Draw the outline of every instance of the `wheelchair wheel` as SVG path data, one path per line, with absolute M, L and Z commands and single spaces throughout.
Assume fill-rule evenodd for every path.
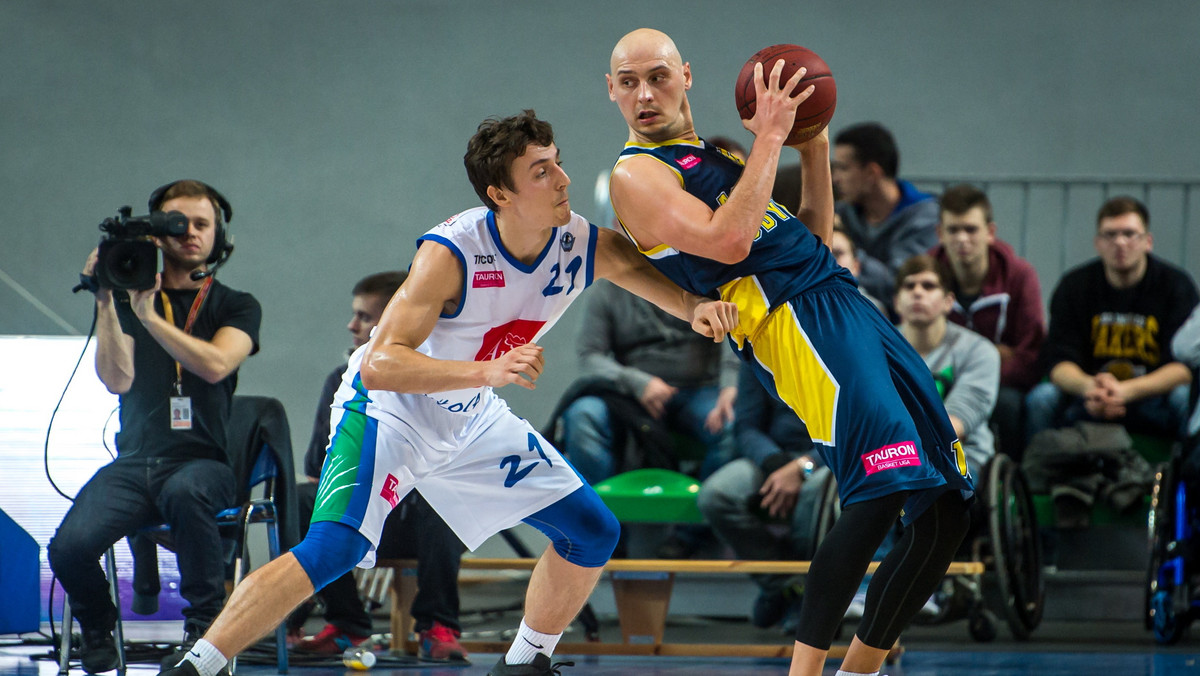
M 991 542 L 995 593 L 993 597 L 1002 608 L 1003 614 L 1013 636 L 1018 639 L 1027 639 L 1041 621 L 1044 609 L 1045 588 L 1043 575 L 1041 546 L 1032 498 L 1023 472 L 1008 456 L 996 455 L 988 466 L 987 486 L 988 514 L 988 534 Z
M 1187 539 L 1186 520 L 1181 522 L 1180 512 L 1186 510 L 1186 497 L 1177 478 L 1174 463 L 1163 464 L 1156 475 L 1148 521 L 1150 548 L 1146 602 L 1146 625 L 1153 630 L 1156 641 L 1161 644 L 1174 644 L 1181 639 L 1191 619 L 1190 589 L 1187 580 L 1182 545 Z
M 1164 562 L 1166 545 L 1170 542 L 1171 520 L 1171 513 L 1167 506 L 1173 480 L 1173 472 L 1168 462 L 1157 466 L 1151 496 L 1151 503 L 1147 519 L 1147 529 L 1149 556 L 1144 604 L 1144 625 L 1146 630 L 1154 630 L 1157 611 L 1154 605 L 1159 586 L 1159 575 Z

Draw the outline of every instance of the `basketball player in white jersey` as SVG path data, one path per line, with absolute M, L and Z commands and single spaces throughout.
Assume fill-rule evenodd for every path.
M 596 277 L 604 277 L 689 322 L 696 331 L 719 342 L 738 324 L 735 305 L 687 294 L 653 269 L 625 238 L 612 230 L 600 230 L 570 210 L 567 190 L 570 180 L 561 168 L 550 125 L 528 111 L 510 118 L 485 120 L 471 139 L 464 159 L 472 185 L 487 206 L 461 212 L 422 236 L 406 282 L 389 303 L 371 340 L 353 354 L 332 409 L 330 445 L 319 486 L 313 524 L 301 545 L 252 574 L 238 588 L 205 636 L 179 665 L 162 673 L 171 676 L 214 676 L 231 658 L 274 627 L 313 592 L 357 565 L 373 566 L 375 549 L 387 512 L 415 487 L 472 550 L 494 533 L 525 520 L 552 539 L 533 572 L 527 592 L 525 615 L 511 649 L 489 672 L 494 676 L 539 676 L 559 673 L 549 659 L 564 629 L 586 601 L 616 543 L 620 525 L 564 458 L 529 423 L 513 414 L 492 388 L 513 384 L 533 390 L 545 363 L 537 341 Z

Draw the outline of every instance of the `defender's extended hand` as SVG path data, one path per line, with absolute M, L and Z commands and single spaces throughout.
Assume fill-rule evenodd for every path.
M 738 310 L 735 304 L 723 301 L 706 301 L 697 305 L 693 313 L 692 326 L 693 330 L 700 334 L 711 338 L 716 342 L 722 342 L 728 333 L 738 326 Z

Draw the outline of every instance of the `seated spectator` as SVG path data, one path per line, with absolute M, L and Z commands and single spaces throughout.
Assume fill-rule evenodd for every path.
M 418 651 L 421 658 L 440 660 L 462 660 L 467 656 L 457 639 L 462 634 L 459 622 L 458 572 L 463 546 L 459 539 L 417 491 L 412 491 L 391 512 L 386 520 L 377 551 L 378 558 L 417 558 L 418 591 L 411 608 L 418 637 Z M 295 645 L 298 651 L 335 655 L 341 653 L 348 647 L 361 644 L 371 636 L 372 622 L 358 593 L 354 575 L 348 572 L 318 592 L 325 605 L 326 626 L 316 635 L 298 640 Z M 331 372 L 323 385 L 304 465 L 307 481 L 299 482 L 298 491 L 302 522 L 302 536 L 306 533 L 312 517 L 319 479 L 330 438 L 331 406 L 347 366 L 344 362 Z M 390 299 L 406 278 L 405 272 L 384 272 L 367 276 L 356 284 L 352 293 L 352 317 L 347 327 L 352 337 L 351 352 L 366 343 Z M 289 637 L 296 641 L 311 609 L 311 603 L 300 606 L 288 619 Z
M 810 559 L 813 553 L 809 536 L 819 503 L 819 491 L 808 490 L 800 497 L 806 479 L 824 462 L 814 450 L 805 425 L 789 407 L 772 396 L 758 380 L 753 369 L 745 364 L 740 370 L 733 428 L 737 458 L 720 468 L 703 482 L 697 500 L 699 509 L 720 540 L 734 551 L 738 558 L 749 560 Z M 797 608 L 803 587 L 800 579 L 783 575 L 751 575 L 761 589 L 749 617 L 753 625 L 762 628 L 774 626 L 783 620 L 789 609 Z M 781 535 L 772 528 L 772 522 L 790 522 L 791 528 Z
M 1041 376 L 1037 361 L 1046 336 L 1040 286 L 1036 272 L 1030 263 L 1017 255 L 1010 245 L 997 237 L 990 203 L 985 193 L 970 185 L 963 184 L 947 189 L 940 199 L 939 244 L 930 252 L 938 261 L 948 266 L 950 276 L 948 290 L 953 293 L 954 301 L 949 317 L 950 321 L 979 333 L 998 348 L 1001 361 L 1000 388 L 992 420 L 999 432 L 999 449 L 1019 462 L 1025 446 L 1024 396 Z
M 1030 437 L 1041 430 L 1068 425 L 1081 420 L 1119 422 L 1130 431 L 1173 437 L 1180 435 L 1186 414 L 1190 373 L 1187 366 L 1171 358 L 1168 346 L 1198 299 L 1197 288 L 1188 273 L 1152 255 L 1153 236 L 1149 231 L 1149 213 L 1144 205 L 1132 197 L 1115 197 L 1104 203 L 1098 214 L 1094 245 L 1100 257 L 1067 272 L 1055 289 L 1050 307 L 1050 323 L 1043 357 L 1049 372 L 1049 382 L 1034 386 L 1027 398 L 1027 430 Z
M 857 258 L 858 249 L 846 233 L 839 218 L 835 215 L 834 220 L 833 234 L 828 245 L 837 263 L 848 270 L 857 280 L 861 271 L 861 261 Z M 872 296 L 863 287 L 859 286 L 860 293 L 887 316 L 887 310 L 880 300 Z
M 913 256 L 927 251 L 937 243 L 938 205 L 932 195 L 920 191 L 907 181 L 897 179 L 899 155 L 894 139 L 887 129 L 876 123 L 863 123 L 843 129 L 834 139 L 832 174 L 835 192 L 839 200 L 836 209 L 850 238 L 858 248 L 862 267 L 859 284 L 876 298 L 890 302 L 893 296 L 894 275 L 901 263 Z
M 186 217 L 186 231 L 180 235 L 155 238 L 163 257 L 159 283 L 154 289 L 117 290 L 98 285 L 95 289 L 97 346 L 94 367 L 108 391 L 119 395 L 120 431 L 116 438 L 117 458 L 97 471 L 80 490 L 47 547 L 48 562 L 67 594 L 83 635 L 81 658 L 83 670 L 91 675 L 115 669 L 119 658 L 113 632 L 119 616 L 98 558 L 118 540 L 140 528 L 164 522 L 170 526 L 180 575 L 180 594 L 186 601 L 182 653 L 191 648 L 224 606 L 225 560 L 215 515 L 236 503 L 235 478 L 226 449 L 231 404 L 241 364 L 258 350 L 262 307 L 252 295 L 226 287 L 213 276 L 218 261 L 229 254 L 223 227 L 233 214 L 229 203 L 213 188 L 198 181 L 180 180 L 154 190 L 149 199 L 150 211 L 178 211 Z M 93 249 L 82 270 L 85 278 L 96 275 L 98 251 Z M 163 662 L 182 657 L 178 650 Z
M 976 478 L 995 450 L 988 420 L 996 401 L 1000 378 L 1001 358 L 998 349 L 983 337 L 947 320 L 956 303 L 954 295 L 949 289 L 950 275 L 946 267 L 929 255 L 919 255 L 905 262 L 897 273 L 895 307 L 900 319 L 899 330 L 925 360 L 932 373 L 952 424 L 965 452 L 969 469 Z

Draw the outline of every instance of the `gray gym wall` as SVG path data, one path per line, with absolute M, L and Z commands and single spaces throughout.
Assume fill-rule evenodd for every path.
M 228 285 L 254 293 L 263 305 L 262 351 L 241 369 L 239 392 L 280 397 L 290 414 L 297 455 L 304 452 L 321 380 L 345 353 L 351 284 L 366 273 L 408 267 L 415 237 L 448 216 L 478 203 L 460 164 L 466 141 L 482 118 L 532 108 L 555 125 L 577 212 L 595 218 L 594 183 L 625 141 L 625 127 L 603 84 L 612 45 L 626 31 L 646 24 L 670 32 L 693 69 L 692 105 L 701 134 L 730 134 L 750 145 L 732 104 L 733 82 L 742 63 L 760 47 L 785 41 L 808 45 L 828 60 L 838 81 L 839 104 L 833 131 L 859 121 L 880 120 L 894 131 L 902 150 L 901 174 L 924 177 L 991 176 L 1099 177 L 1193 179 L 1200 174 L 1197 79 L 1200 4 L 1188 1 L 1000 2 L 678 2 L 326 2 L 304 1 L 112 2 L 8 0 L 0 3 L 0 234 L 0 334 L 85 334 L 92 315 L 90 298 L 69 292 L 104 219 L 125 203 L 144 214 L 148 191 L 169 180 L 193 176 L 219 187 L 233 202 L 237 251 L 219 276 Z M 582 315 L 574 307 L 546 341 L 548 367 L 535 393 L 512 387 L 501 391 L 517 412 L 539 426 L 576 372 L 573 346 Z M 1048 293 L 1062 269 L 1091 256 L 1091 217 L 1101 198 L 1099 191 L 1079 204 L 1080 220 L 1030 218 L 1027 250 L 1044 240 L 1059 243 L 1052 253 L 1030 250 Z M 1180 206 L 1164 209 L 1152 223 L 1161 254 L 1196 273 L 1200 252 L 1200 196 L 1184 190 L 1177 202 L 1190 201 L 1191 238 Z

